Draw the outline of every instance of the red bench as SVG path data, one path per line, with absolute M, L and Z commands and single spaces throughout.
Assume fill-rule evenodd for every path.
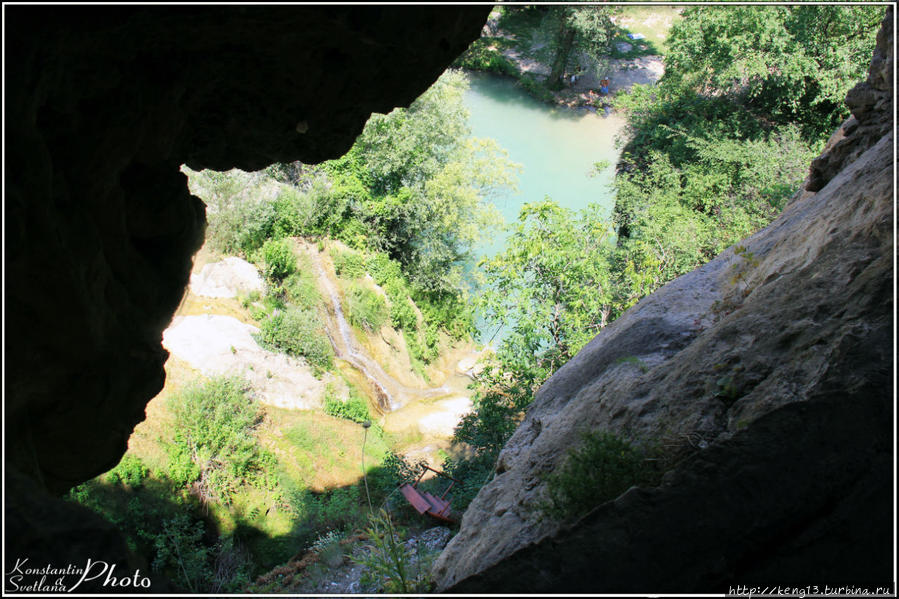
M 455 522 L 450 509 L 450 502 L 445 498 L 453 486 L 458 480 L 428 466 L 424 464 L 422 472 L 413 484 L 405 484 L 400 487 L 400 491 L 409 503 L 421 514 L 427 514 L 432 517 L 450 523 Z M 418 485 L 422 477 L 427 470 L 431 471 L 452 481 L 439 498 L 427 492 L 419 490 Z

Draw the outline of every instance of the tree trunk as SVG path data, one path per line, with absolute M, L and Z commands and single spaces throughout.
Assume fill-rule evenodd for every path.
M 561 89 L 564 82 L 560 79 L 564 74 L 567 63 L 574 44 L 575 30 L 571 27 L 563 20 L 560 27 L 555 55 L 549 77 L 547 81 L 547 86 L 551 89 Z

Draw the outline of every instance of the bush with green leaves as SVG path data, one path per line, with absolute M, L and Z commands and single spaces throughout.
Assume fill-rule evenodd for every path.
M 249 173 L 235 169 L 225 172 L 218 172 L 210 170 L 194 171 L 185 166 L 181 168 L 188 177 L 188 183 L 191 193 L 201 198 L 207 205 L 207 221 L 206 238 L 212 247 L 222 252 L 247 256 L 262 245 L 264 241 L 272 236 L 275 213 L 274 207 L 256 192 L 266 177 L 256 173 Z
M 297 268 L 297 264 L 296 257 L 293 251 L 292 245 L 288 239 L 282 239 L 274 240 L 270 239 L 264 243 L 261 249 L 261 256 L 264 263 L 263 272 L 266 279 L 271 283 L 275 285 L 280 285 L 286 277 L 294 273 Z
M 193 519 L 187 514 L 176 514 L 162 522 L 162 529 L 155 540 L 155 558 L 152 564 L 153 570 L 168 573 L 181 586 L 193 593 L 204 592 L 208 579 L 212 578 L 212 571 L 209 564 L 210 548 L 203 544 L 205 529 L 203 521 Z
M 414 308 L 410 300 L 405 297 L 391 297 L 390 314 L 391 323 L 394 328 L 406 331 L 417 331 L 418 318 Z
M 106 473 L 106 480 L 113 484 L 119 483 L 127 487 L 134 488 L 140 487 L 149 474 L 149 468 L 145 465 L 141 459 L 127 452 L 116 467 Z
M 562 466 L 545 477 L 548 499 L 542 506 L 542 511 L 549 517 L 561 520 L 580 517 L 595 507 L 618 496 L 631 487 L 637 485 L 657 485 L 660 479 L 658 470 L 649 451 L 618 436 L 607 432 L 591 432 L 584 435 L 579 446 L 570 451 Z
M 386 303 L 381 295 L 361 283 L 351 282 L 345 286 L 345 303 L 347 317 L 351 324 L 367 331 L 372 332 L 379 330 L 387 321 L 389 314 Z
M 323 408 L 326 414 L 360 423 L 371 420 L 371 416 L 368 401 L 364 398 L 354 393 L 350 393 L 349 397 L 345 400 L 335 396 L 331 393 L 326 393 L 323 404 Z
M 322 304 L 322 297 L 317 285 L 315 277 L 308 262 L 308 256 L 302 256 L 298 263 L 297 271 L 287 277 L 281 286 L 284 292 L 284 298 L 299 309 L 314 310 Z
M 493 38 L 489 39 L 479 38 L 474 41 L 463 54 L 456 59 L 453 66 L 464 69 L 479 71 L 490 72 L 514 77 L 519 75 L 518 67 L 502 54 L 503 47 L 509 43 L 503 38 Z
M 324 530 L 349 530 L 362 524 L 365 518 L 363 507 L 368 507 L 361 485 L 357 484 L 316 493 L 305 487 L 291 488 L 288 494 L 290 507 L 300 525 L 299 535 L 306 537 L 310 543 Z
M 272 204 L 274 215 L 272 226 L 272 238 L 277 239 L 285 237 L 303 235 L 310 231 L 315 220 L 315 205 L 314 198 L 293 186 L 282 184 L 280 193 Z
M 333 367 L 333 349 L 317 314 L 311 310 L 291 307 L 276 311 L 260 324 L 260 331 L 256 336 L 257 341 L 264 347 L 271 350 L 286 353 L 291 356 L 304 358 L 318 373 L 329 370 Z
M 369 543 L 364 553 L 353 560 L 365 567 L 362 579 L 363 584 L 373 592 L 395 593 L 427 593 L 434 587 L 429 575 L 430 566 L 435 554 L 417 554 L 405 544 L 401 531 L 396 528 L 388 512 L 382 509 L 377 515 L 371 514 L 366 532 Z
M 353 279 L 364 277 L 366 273 L 366 263 L 365 256 L 360 253 L 352 251 L 343 251 L 332 249 L 331 254 L 336 274 L 342 278 Z
M 206 501 L 216 501 L 227 505 L 243 485 L 270 487 L 275 483 L 271 468 L 275 458 L 259 443 L 255 432 L 263 418 L 263 410 L 250 394 L 248 384 L 239 378 L 217 377 L 204 382 L 196 383 L 167 399 L 167 406 L 176 423 L 167 446 L 170 465 L 168 475 L 179 486 L 196 483 L 200 496 Z

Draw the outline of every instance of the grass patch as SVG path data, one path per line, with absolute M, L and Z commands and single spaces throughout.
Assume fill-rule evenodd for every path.
M 311 310 L 317 309 L 322 303 L 322 297 L 317 285 L 315 275 L 313 274 L 311 261 L 308 255 L 304 253 L 297 257 L 297 270 L 286 278 L 283 284 L 284 294 L 287 301 L 302 309 Z
M 649 55 L 665 55 L 667 51 L 667 36 L 673 22 L 680 18 L 680 12 L 676 7 L 668 6 L 619 6 L 616 21 L 618 25 L 613 43 L 611 58 L 633 58 Z M 627 52 L 621 52 L 616 48 L 615 44 L 621 42 L 628 43 L 632 48 Z M 641 40 L 633 40 L 627 37 L 627 33 L 641 34 L 646 37 Z
M 336 275 L 345 279 L 356 279 L 364 277 L 366 273 L 366 260 L 363 254 L 352 251 L 342 251 L 333 247 L 329 249 Z

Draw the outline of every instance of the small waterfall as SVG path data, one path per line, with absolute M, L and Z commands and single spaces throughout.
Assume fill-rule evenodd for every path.
M 379 363 L 369 357 L 357 346 L 354 334 L 344 315 L 338 292 L 326 272 L 318 254 L 314 249 L 310 249 L 310 254 L 318 272 L 320 282 L 330 299 L 340 337 L 335 340 L 329 333 L 329 338 L 338 358 L 345 360 L 362 373 L 375 389 L 381 408 L 387 411 L 392 411 L 403 407 L 410 399 L 438 397 L 450 393 L 450 389 L 445 386 L 424 390 L 410 388 L 402 385 L 385 372 Z M 388 387 L 394 390 L 392 394 Z

